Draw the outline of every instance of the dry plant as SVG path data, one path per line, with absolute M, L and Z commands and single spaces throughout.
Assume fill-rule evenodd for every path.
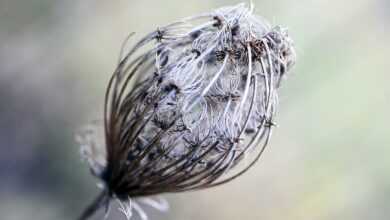
M 104 134 L 98 135 L 92 127 L 85 133 L 78 136 L 84 154 L 94 175 L 102 181 L 102 192 L 98 197 L 86 210 L 79 219 L 87 219 L 101 207 L 105 207 L 108 214 L 110 200 L 119 200 L 121 210 L 129 220 L 134 211 L 143 219 L 147 218 L 139 203 L 147 204 L 161 210 L 167 209 L 168 205 L 162 200 L 154 200 L 149 197 L 165 193 L 180 192 L 207 188 L 219 185 L 234 179 L 244 173 L 257 162 L 269 141 L 278 100 L 277 92 L 280 84 L 295 62 L 295 54 L 292 41 L 283 27 L 272 27 L 263 19 L 253 14 L 253 5 L 240 4 L 235 6 L 221 8 L 209 13 L 187 18 L 159 28 L 138 41 L 127 53 L 123 51 L 118 65 L 109 82 L 106 93 L 104 112 Z M 99 147 L 98 138 L 103 139 L 105 147 Z

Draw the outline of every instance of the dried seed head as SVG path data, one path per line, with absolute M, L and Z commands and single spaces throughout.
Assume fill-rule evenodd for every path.
M 268 142 L 277 105 L 277 91 L 281 81 L 295 63 L 295 54 L 292 41 L 284 28 L 278 27 L 273 28 L 264 20 L 252 14 L 252 11 L 243 4 L 235 6 L 222 8 L 210 13 L 184 19 L 160 28 L 141 39 L 121 60 L 108 85 L 105 106 L 105 131 L 107 158 L 105 169 L 98 175 L 105 182 L 109 195 L 123 199 L 169 192 L 177 192 L 214 186 L 228 181 L 242 174 L 258 160 Z M 233 168 L 247 155 L 253 159 L 242 169 L 227 173 Z

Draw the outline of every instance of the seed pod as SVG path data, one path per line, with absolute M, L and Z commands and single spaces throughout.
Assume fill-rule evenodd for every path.
M 285 29 L 278 27 L 273 28 L 264 20 L 252 14 L 252 9 L 240 4 L 236 6 L 222 8 L 210 13 L 188 18 L 157 29 L 137 42 L 121 60 L 108 85 L 105 102 L 104 124 L 106 147 L 106 163 L 91 169 L 103 180 L 107 197 L 114 197 L 123 200 L 169 192 L 178 192 L 211 187 L 230 181 L 245 172 L 258 160 L 269 140 L 277 104 L 277 92 L 281 81 L 296 61 L 292 42 Z M 246 163 L 244 167 L 237 166 L 245 157 Z

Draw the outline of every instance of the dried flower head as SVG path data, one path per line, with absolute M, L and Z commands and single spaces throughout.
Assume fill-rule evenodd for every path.
M 114 196 L 121 201 L 168 192 L 178 192 L 211 187 L 230 181 L 248 170 L 259 158 L 268 142 L 270 136 L 277 104 L 277 91 L 282 80 L 294 64 L 295 56 L 292 41 L 284 28 L 272 27 L 264 20 L 252 14 L 253 7 L 248 8 L 244 3 L 236 6 L 222 8 L 210 13 L 184 19 L 160 28 L 147 35 L 134 45 L 120 61 L 110 81 L 106 92 L 104 122 L 106 153 L 105 160 L 88 159 L 94 174 L 103 180 L 104 193 L 81 219 L 85 219 L 98 207 Z M 236 166 L 247 156 L 245 166 Z

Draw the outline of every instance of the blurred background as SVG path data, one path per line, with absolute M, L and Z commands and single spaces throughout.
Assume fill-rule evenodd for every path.
M 303 0 L 299 1 L 255 0 L 255 11 L 275 24 L 286 26 L 295 41 L 298 57 L 297 65 L 281 90 L 277 126 L 270 145 L 261 161 L 242 177 L 221 187 L 195 192 L 166 195 L 172 209 L 167 213 L 149 212 L 151 220 L 235 220 L 239 219 L 296 220 L 364 220 L 368 219 L 383 220 L 390 218 L 390 134 L 389 130 L 390 96 L 390 74 L 388 70 L 390 45 L 390 0 Z M 106 84 L 116 65 L 121 44 L 129 32 L 137 32 L 137 38 L 160 26 L 186 16 L 197 14 L 219 7 L 239 3 L 232 0 L 163 1 L 139 0 L 100 1 L 94 0 L 72 1 L 48 0 L 0 0 L 0 218 L 4 220 L 40 219 L 45 220 L 76 219 L 82 210 L 97 194 L 96 180 L 89 173 L 87 166 L 80 158 L 78 145 L 74 140 L 74 132 L 89 121 L 100 117 Z M 114 209 L 109 219 L 125 219 Z

